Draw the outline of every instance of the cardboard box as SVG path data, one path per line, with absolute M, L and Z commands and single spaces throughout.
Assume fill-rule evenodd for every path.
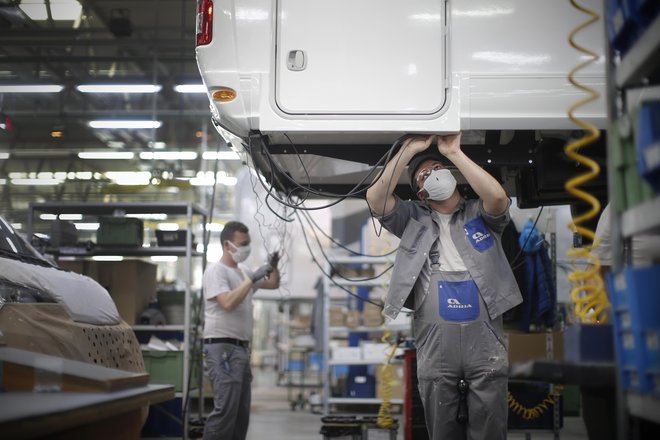
M 384 324 L 384 318 L 382 314 L 382 307 L 377 306 L 370 303 L 365 302 L 362 317 L 362 322 L 364 326 L 371 327 L 378 327 Z
M 354 310 L 348 310 L 346 314 L 345 325 L 350 328 L 355 328 L 360 325 L 360 313 L 358 310 L 352 309 Z
M 331 307 L 329 310 L 329 326 L 334 327 L 338 327 L 345 326 L 345 312 L 344 308 L 340 307 Z
M 405 369 L 403 365 L 390 365 L 391 375 L 391 380 L 389 385 L 392 391 L 391 394 L 390 399 L 404 399 L 405 393 Z M 386 385 L 383 380 L 383 366 L 379 365 L 376 369 L 375 378 L 376 376 L 376 398 L 383 398 Z
M 98 282 L 99 280 L 99 262 L 94 261 L 80 260 L 59 260 L 58 264 L 60 268 L 80 274 L 85 275 L 93 279 Z
M 156 297 L 157 289 L 157 265 L 139 260 L 128 260 L 119 262 L 99 262 L 99 283 L 108 290 L 118 309 L 120 316 L 130 325 L 136 324 L 141 313 L 147 308 L 150 301 Z
M 59 264 L 61 268 L 85 275 L 96 280 L 102 286 L 107 289 L 116 305 L 122 319 L 130 325 L 135 325 L 138 321 L 139 316 L 147 307 L 150 301 L 156 298 L 157 292 L 157 265 L 139 260 L 126 260 L 118 262 L 76 261 L 60 261 Z
M 504 333 L 508 343 L 508 347 L 509 363 L 523 362 L 535 359 L 547 359 L 546 350 L 546 338 L 552 338 L 553 352 L 553 360 L 563 360 L 564 350 L 563 332 L 539 333 L 522 333 L 509 331 Z

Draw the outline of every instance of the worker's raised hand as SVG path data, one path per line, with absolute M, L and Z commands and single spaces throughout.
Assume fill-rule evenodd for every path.
M 461 133 L 458 133 L 449 135 L 441 136 L 437 136 L 438 140 L 438 149 L 441 154 L 447 157 L 451 155 L 460 151 L 460 147 Z
M 266 263 L 254 271 L 250 278 L 252 281 L 254 283 L 268 276 L 273 272 L 273 268 L 270 264 Z
M 414 136 L 409 138 L 405 140 L 402 148 L 409 150 L 413 155 L 423 151 L 427 150 L 431 144 L 435 141 L 436 135 L 426 135 L 422 136 Z

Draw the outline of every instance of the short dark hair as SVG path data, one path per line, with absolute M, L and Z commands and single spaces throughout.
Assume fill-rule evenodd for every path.
M 443 158 L 436 148 L 432 149 L 428 149 L 417 154 L 409 161 L 408 166 L 409 183 L 414 192 L 417 192 L 419 189 L 417 185 L 416 178 L 416 173 L 418 169 L 422 164 L 428 160 L 432 160 L 437 161 L 443 163 Z
M 232 241 L 236 232 L 249 233 L 248 227 L 244 224 L 240 222 L 236 221 L 230 221 L 225 224 L 220 236 L 221 242 L 223 245 L 225 241 Z

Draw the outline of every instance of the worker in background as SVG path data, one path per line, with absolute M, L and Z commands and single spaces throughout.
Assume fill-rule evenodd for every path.
M 414 310 L 413 322 L 417 349 L 417 375 L 430 439 L 505 439 L 507 432 L 507 387 L 508 355 L 502 328 L 502 314 L 521 302 L 521 294 L 501 246 L 500 235 L 509 221 L 509 199 L 501 185 L 489 174 L 465 155 L 460 148 L 461 134 L 444 136 L 420 136 L 408 138 L 367 192 L 367 199 L 373 214 L 385 228 L 401 239 L 384 305 L 383 315 L 394 320 L 404 305 Z M 478 196 L 479 200 L 463 200 L 456 188 L 456 180 L 442 162 L 447 158 L 462 174 Z M 411 185 L 420 201 L 404 201 L 392 193 L 407 163 Z M 437 147 L 431 147 L 437 140 Z
M 639 234 L 632 237 L 630 246 L 623 249 L 624 253 L 624 263 L 628 263 L 628 257 L 630 263 L 636 267 L 651 266 L 654 262 L 654 256 L 658 254 L 657 250 L 660 249 L 660 235 L 656 234 Z M 609 202 L 603 210 L 597 224 L 595 234 L 597 238 L 591 253 L 599 258 L 601 265 L 601 275 L 603 276 L 611 270 L 612 262 L 612 241 L 611 222 L 610 218 L 611 214 L 611 205 Z
M 232 221 L 225 225 L 220 236 L 223 248 L 223 255 L 219 261 L 209 266 L 204 273 L 202 284 L 205 308 L 204 341 L 204 366 L 213 390 L 214 408 L 207 417 L 203 436 L 205 440 L 245 439 L 248 430 L 251 400 L 251 376 L 249 344 L 252 332 L 252 295 L 258 288 L 275 289 L 279 287 L 279 272 L 277 268 L 278 257 L 276 253 L 270 256 L 269 261 L 253 272 L 239 264 L 247 259 L 250 253 L 250 235 L 247 227 L 240 222 Z

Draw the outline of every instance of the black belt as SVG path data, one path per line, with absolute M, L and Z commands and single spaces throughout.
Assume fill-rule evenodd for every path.
M 247 349 L 249 346 L 249 341 L 245 341 L 232 338 L 204 338 L 204 343 L 207 344 L 225 343 L 240 346 Z

